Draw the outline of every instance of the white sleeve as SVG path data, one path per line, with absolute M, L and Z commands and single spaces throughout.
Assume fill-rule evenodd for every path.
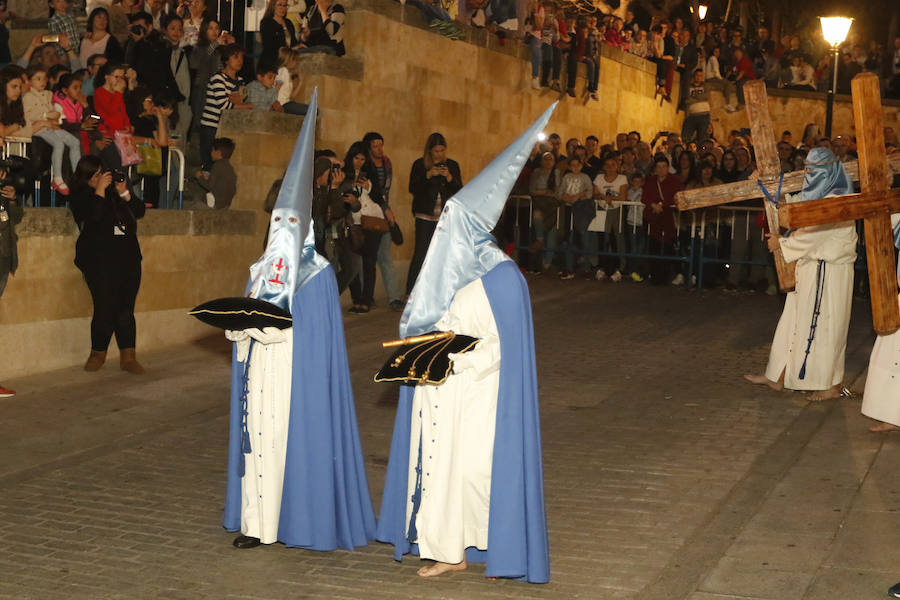
M 472 369 L 475 374 L 474 380 L 480 380 L 490 374 L 500 370 L 500 345 L 499 336 L 491 335 L 480 339 L 473 350 L 463 353 L 454 353 L 447 355 L 453 363 L 453 372 L 458 373 L 464 370 Z

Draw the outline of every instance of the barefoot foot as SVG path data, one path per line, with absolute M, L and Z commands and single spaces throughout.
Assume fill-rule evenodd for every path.
M 869 431 L 875 433 L 879 433 L 896 431 L 900 431 L 900 427 L 889 423 L 881 422 L 868 428 Z
M 818 402 L 830 399 L 835 399 L 841 397 L 842 387 L 843 386 L 840 385 L 834 386 L 826 390 L 817 391 L 811 394 L 810 401 Z
M 783 383 L 779 381 L 778 382 L 772 381 L 767 378 L 763 375 L 753 375 L 745 374 L 744 378 L 751 383 L 759 385 L 766 385 L 775 391 L 783 391 Z
M 455 564 L 436 562 L 432 565 L 420 568 L 417 572 L 420 577 L 433 577 L 441 575 L 448 572 L 465 570 L 467 568 L 467 564 L 464 559 L 462 562 Z

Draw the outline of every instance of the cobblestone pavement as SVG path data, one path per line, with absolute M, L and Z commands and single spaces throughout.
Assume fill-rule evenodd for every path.
M 887 587 L 900 579 L 900 485 L 896 476 L 900 437 L 867 434 L 857 398 L 810 405 L 802 394 L 776 393 L 741 382 L 743 372 L 762 370 L 782 302 L 776 297 L 580 281 L 559 282 L 540 277 L 530 280 L 534 302 L 553 582 L 541 586 L 484 579 L 482 566 L 433 581 L 417 578 L 418 559 L 394 563 L 390 546 L 376 543 L 356 552 L 320 553 L 274 546 L 239 552 L 219 525 L 223 500 L 229 351 L 221 337 L 142 356 L 149 373 L 143 377 L 126 376 L 111 364 L 95 375 L 74 368 L 8 382 L 20 395 L 0 403 L 0 516 L 5 525 L 0 546 L 0 597 L 21 599 L 268 598 L 413 599 L 544 598 L 725 600 L 735 598 L 864 600 L 884 597 Z M 395 406 L 395 387 L 370 383 L 385 354 L 378 342 L 394 337 L 398 315 L 381 308 L 366 316 L 347 316 L 346 328 L 362 440 L 375 507 L 380 500 Z M 859 390 L 873 339 L 865 303 L 856 302 L 849 341 L 846 382 Z

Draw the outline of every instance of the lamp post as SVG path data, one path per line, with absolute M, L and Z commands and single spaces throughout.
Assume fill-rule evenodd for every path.
M 834 65 L 832 83 L 827 95 L 826 110 L 825 136 L 831 138 L 832 128 L 834 99 L 836 91 L 839 54 L 839 45 L 845 40 L 853 20 L 852 18 L 840 17 L 820 17 L 820 21 L 823 37 L 830 46 L 834 56 Z
M 698 8 L 698 14 L 699 18 L 701 21 L 705 20 L 708 9 L 708 5 L 704 4 L 700 4 Z

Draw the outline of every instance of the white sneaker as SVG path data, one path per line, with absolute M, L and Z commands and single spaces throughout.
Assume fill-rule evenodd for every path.
M 616 270 L 612 276 L 610 277 L 611 281 L 616 282 L 618 282 L 622 280 L 622 275 L 620 271 Z
M 678 273 L 671 283 L 672 285 L 679 286 L 684 285 L 685 281 L 683 274 L 679 273 Z
M 737 111 L 737 107 L 733 104 L 727 104 L 723 107 L 727 112 L 732 113 Z
M 603 269 L 597 269 L 596 273 L 595 274 L 595 279 L 599 281 L 603 281 L 607 279 L 607 275 Z
M 696 275 L 692 275 L 691 278 L 691 285 L 692 287 L 696 287 L 697 283 L 697 279 Z
M 537 77 L 533 77 L 531 85 L 532 89 L 540 89 L 540 79 Z

